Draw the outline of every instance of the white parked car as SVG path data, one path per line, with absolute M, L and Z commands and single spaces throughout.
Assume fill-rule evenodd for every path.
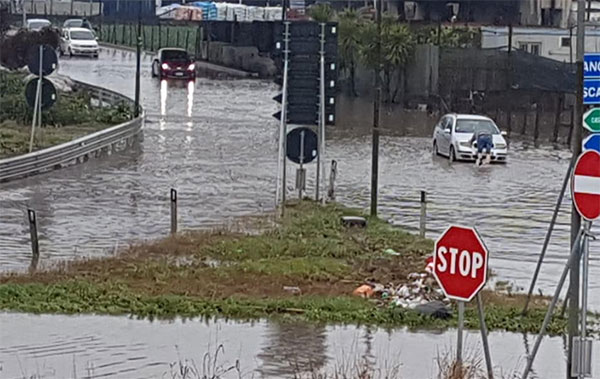
M 29 19 L 26 21 L 26 25 L 27 29 L 35 31 L 39 31 L 44 28 L 46 27 L 50 27 L 51 26 L 51 22 L 49 20 L 45 19 Z
M 492 161 L 501 162 L 506 162 L 508 150 L 508 146 L 504 137 L 506 133 L 500 131 L 492 119 L 482 116 L 463 114 L 449 114 L 442 117 L 435 127 L 433 135 L 433 148 L 434 154 L 447 156 L 450 161 L 461 160 L 476 160 L 477 156 L 477 142 L 471 140 L 475 131 L 486 131 L 492 134 L 493 142 L 493 146 L 491 152 Z
M 67 54 L 71 56 L 78 55 L 91 56 L 97 59 L 99 52 L 99 46 L 96 37 L 93 32 L 88 29 L 82 28 L 69 28 L 67 29 L 63 29 L 61 37 L 60 48 L 60 54 L 62 55 Z

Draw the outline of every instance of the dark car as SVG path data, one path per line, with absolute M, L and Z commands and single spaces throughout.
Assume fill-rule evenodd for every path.
M 64 22 L 63 27 L 63 29 L 76 28 L 83 28 L 88 29 L 92 31 L 94 31 L 94 30 L 90 22 L 86 19 L 68 19 Z
M 189 55 L 186 50 L 177 48 L 163 48 L 158 51 L 157 55 L 152 64 L 152 77 L 159 77 L 162 79 L 170 78 L 185 79 L 195 79 L 195 67 L 194 60 Z

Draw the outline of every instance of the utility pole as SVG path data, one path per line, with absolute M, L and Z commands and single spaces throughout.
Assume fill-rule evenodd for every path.
M 372 161 L 371 184 L 371 197 L 370 212 L 371 216 L 377 216 L 378 198 L 378 178 L 379 156 L 379 127 L 380 115 L 381 93 L 381 80 L 380 76 L 381 64 L 381 36 L 382 0 L 377 0 L 376 19 L 377 28 L 376 55 L 376 65 L 374 75 L 374 82 L 375 88 L 373 114 L 372 141 Z
M 577 7 L 577 24 L 576 47 L 576 79 L 577 81 L 575 115 L 571 149 L 573 154 L 572 159 L 577 159 L 582 150 L 581 142 L 582 136 L 582 120 L 584 111 L 583 98 L 583 80 L 584 72 L 583 63 L 584 59 L 585 17 L 585 0 L 578 0 Z M 571 375 L 573 341 L 578 335 L 579 301 L 580 273 L 580 254 L 572 266 L 570 273 L 570 280 L 568 294 L 569 309 L 568 320 L 568 336 L 567 373 L 566 377 L 570 379 Z M 571 248 L 576 242 L 577 236 L 581 227 L 581 219 L 573 201 L 571 212 Z

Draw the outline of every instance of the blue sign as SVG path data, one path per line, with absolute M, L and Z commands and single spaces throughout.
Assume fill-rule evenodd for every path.
M 600 53 L 590 53 L 584 55 L 584 78 L 600 78 Z
M 598 79 L 584 79 L 584 104 L 600 104 L 600 78 Z
M 590 134 L 583 142 L 582 145 L 584 151 L 589 150 L 594 150 L 600 152 L 600 133 Z

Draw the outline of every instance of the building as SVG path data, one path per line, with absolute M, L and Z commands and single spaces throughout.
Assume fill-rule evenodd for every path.
M 399 1 L 403 19 L 414 21 L 445 22 L 450 21 L 454 22 L 499 25 L 530 25 L 567 28 L 569 24 L 573 3 L 577 0 L 412 0 L 408 1 Z M 392 0 L 387 4 L 394 4 Z M 599 1 L 593 0 L 594 4 Z
M 513 27 L 512 34 L 512 45 L 513 49 L 520 49 L 530 53 L 563 62 L 571 63 L 575 61 L 575 51 L 576 31 L 572 28 L 563 29 L 559 28 L 529 27 Z M 510 27 L 492 26 L 489 27 L 481 27 L 481 47 L 485 49 L 499 49 L 508 50 Z M 588 27 L 586 30 L 585 45 L 585 52 L 600 52 L 600 28 L 596 27 Z

